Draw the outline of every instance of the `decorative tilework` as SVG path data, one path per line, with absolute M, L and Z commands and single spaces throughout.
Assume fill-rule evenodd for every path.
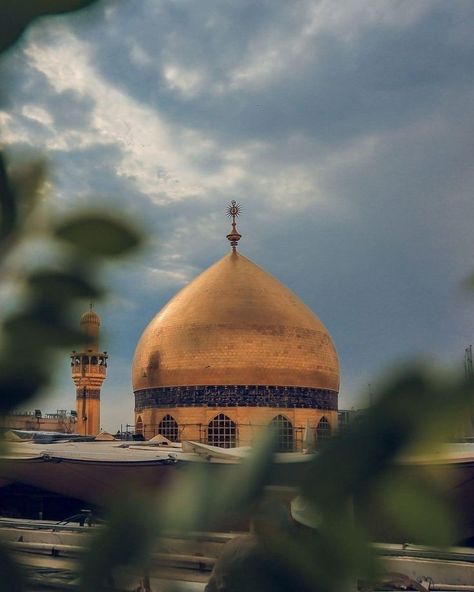
M 181 386 L 144 389 L 135 391 L 135 411 L 140 413 L 143 409 L 156 408 L 181 407 L 235 407 L 239 406 L 252 407 L 307 408 L 329 410 L 337 410 L 337 392 L 326 389 L 252 385 L 244 386 L 240 385 L 228 386 L 213 385 L 215 386 L 193 386 L 187 387 Z
M 76 390 L 76 398 L 77 400 L 86 399 L 100 399 L 100 389 L 90 389 L 86 387 L 81 387 L 77 389 Z

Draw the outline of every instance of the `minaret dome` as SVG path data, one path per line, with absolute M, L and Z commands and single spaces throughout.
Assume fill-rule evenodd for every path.
M 92 304 L 90 304 L 90 309 L 84 313 L 82 315 L 80 319 L 80 328 L 87 340 L 85 350 L 98 351 L 99 347 L 100 317 L 93 309 Z

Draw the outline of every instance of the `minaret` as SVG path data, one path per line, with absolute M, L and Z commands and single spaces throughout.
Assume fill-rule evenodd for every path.
M 99 340 L 100 318 L 90 304 L 90 309 L 81 316 L 80 327 L 87 341 L 80 352 L 73 351 L 71 355 L 71 371 L 76 390 L 77 433 L 81 435 L 97 435 L 100 430 L 100 390 L 103 382 L 106 377 L 108 353 L 99 351 Z

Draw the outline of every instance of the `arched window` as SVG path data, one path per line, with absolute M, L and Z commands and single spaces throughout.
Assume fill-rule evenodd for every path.
M 272 420 L 270 425 L 277 431 L 277 450 L 281 452 L 288 452 L 294 450 L 294 432 L 292 423 L 288 419 L 282 415 L 278 415 Z
M 331 435 L 331 426 L 327 418 L 323 416 L 319 422 L 316 429 L 316 441 L 320 441 L 329 439 Z
M 168 414 L 163 418 L 159 424 L 158 429 L 158 433 L 173 442 L 177 442 L 179 439 L 179 434 L 178 425 L 174 418 Z
M 138 416 L 135 427 L 135 432 L 137 435 L 139 434 L 143 435 L 143 422 L 141 416 Z
M 208 444 L 225 448 L 231 448 L 236 446 L 237 434 L 237 426 L 229 417 L 221 413 L 212 419 L 207 428 L 207 440 Z

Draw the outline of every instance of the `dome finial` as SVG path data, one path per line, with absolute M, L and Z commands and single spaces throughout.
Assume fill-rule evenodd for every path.
M 226 237 L 229 241 L 232 247 L 233 252 L 236 252 L 236 248 L 239 241 L 242 235 L 237 231 L 236 224 L 236 219 L 240 214 L 242 210 L 240 205 L 234 200 L 232 200 L 228 207 L 226 211 L 229 218 L 232 218 L 232 228 L 230 232 Z

